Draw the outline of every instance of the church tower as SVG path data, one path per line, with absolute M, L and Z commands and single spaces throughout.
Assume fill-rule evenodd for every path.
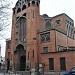
M 37 42 L 38 40 L 37 35 L 37 31 L 39 27 L 40 23 L 39 25 L 40 21 L 39 23 L 40 13 L 39 13 L 40 11 L 39 10 L 40 0 L 18 0 L 14 8 L 13 9 L 12 23 L 12 27 L 11 40 L 11 52 L 12 60 L 14 67 L 13 65 L 13 69 L 23 71 L 30 68 L 35 68 L 35 63 L 37 63 L 38 59 L 38 52 L 37 54 L 38 50 L 38 42 Z
M 35 64 L 37 63 L 38 59 L 38 52 L 37 54 L 38 50 L 38 42 L 37 33 L 37 29 L 38 29 L 40 24 L 38 23 L 40 23 L 39 20 L 40 16 L 39 13 L 40 15 L 39 11 L 39 7 L 40 1 L 38 0 L 30 0 L 30 4 L 29 5 L 28 3 L 29 7 L 27 10 L 27 15 L 28 13 L 27 18 L 27 24 L 26 29 L 27 27 L 26 32 L 26 47 L 27 45 L 26 49 L 26 53 L 27 59 L 26 57 L 27 63 L 27 67 L 31 66 L 29 67 L 34 68 L 35 68 Z

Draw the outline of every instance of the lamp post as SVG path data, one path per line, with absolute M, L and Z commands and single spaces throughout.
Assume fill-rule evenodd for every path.
M 1 55 L 0 57 L 0 71 L 1 69 L 1 65 L 2 61 L 1 63 L 2 57 Z
M 8 72 L 10 64 L 10 61 L 8 57 L 7 62 L 7 72 Z

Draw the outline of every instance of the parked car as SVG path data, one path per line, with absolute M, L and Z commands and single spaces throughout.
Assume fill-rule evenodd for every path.
M 71 70 L 63 74 L 64 75 L 75 75 L 75 66 L 71 68 Z

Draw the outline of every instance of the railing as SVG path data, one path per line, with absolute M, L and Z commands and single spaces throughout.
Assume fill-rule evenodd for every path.
M 8 74 L 5 70 L 5 72 L 0 72 L 0 75 L 63 75 L 64 72 L 44 72 L 44 74 L 39 73 L 41 74 L 37 74 L 37 72 L 31 72 L 30 74 L 30 71 L 17 71 L 11 72 L 13 71 L 8 71 Z
M 30 75 L 30 73 L 28 72 L 14 72 L 10 71 L 12 72 L 8 71 L 10 72 L 0 72 L 0 75 Z

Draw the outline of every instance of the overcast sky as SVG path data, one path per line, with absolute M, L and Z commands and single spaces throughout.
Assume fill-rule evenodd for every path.
M 40 14 L 42 15 L 43 14 L 47 14 L 51 17 L 52 17 L 59 14 L 64 13 L 65 13 L 71 18 L 75 21 L 75 0 L 39 0 L 41 1 L 40 4 Z M 2 37 L 1 39 L 3 40 L 0 40 L 2 49 L 1 50 L 1 55 L 4 56 L 5 56 L 5 41 Z M 13 4 L 12 9 L 14 7 L 17 0 L 13 0 Z

